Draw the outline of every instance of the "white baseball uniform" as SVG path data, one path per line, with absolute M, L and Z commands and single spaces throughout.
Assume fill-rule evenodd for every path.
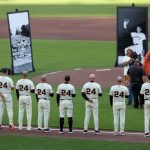
M 85 83 L 82 89 L 82 92 L 86 94 L 87 97 L 91 100 L 93 100 L 93 103 L 87 102 L 89 101 L 86 101 L 85 108 L 86 110 L 85 115 L 84 126 L 84 130 L 88 130 L 88 126 L 91 114 L 91 112 L 93 112 L 94 122 L 95 127 L 95 131 L 98 131 L 99 129 L 99 124 L 98 111 L 99 113 L 98 106 L 98 95 L 101 94 L 102 94 L 102 92 L 100 84 L 99 84 L 95 82 L 89 82 Z
M 11 89 L 15 87 L 14 86 L 13 82 L 11 78 L 6 76 L 0 76 L 0 88 L 1 94 L 4 96 L 4 100 L 3 98 L 0 98 L 0 125 L 2 124 L 2 120 L 4 107 L 4 103 L 6 103 L 6 105 L 9 121 L 9 125 L 13 125 L 13 102 L 11 93 Z
M 145 129 L 145 133 L 149 133 L 149 128 L 150 114 L 150 83 L 148 82 L 147 82 L 142 85 L 140 93 L 144 95 L 144 121 Z
M 130 57 L 126 55 L 126 56 L 123 57 L 123 63 L 130 61 L 132 59 Z M 125 65 L 124 68 L 124 76 L 127 76 L 127 72 L 129 68 L 129 64 L 127 65 Z
M 67 117 L 69 117 L 67 118 L 72 117 L 73 113 L 73 107 L 72 98 L 72 94 L 75 94 L 75 90 L 74 86 L 70 84 L 63 83 L 59 85 L 57 89 L 57 92 L 56 93 L 60 95 L 59 109 L 60 117 L 60 118 L 64 118 L 65 116 L 65 109 L 67 112 Z
M 27 130 L 31 130 L 31 126 L 32 112 L 32 105 L 31 90 L 34 90 L 35 89 L 34 85 L 32 81 L 28 79 L 21 79 L 19 80 L 18 80 L 16 84 L 16 88 L 19 92 L 19 111 L 18 120 L 19 126 L 19 130 L 21 130 L 23 125 L 23 121 L 24 111 L 26 107 L 27 124 Z
M 129 94 L 127 87 L 122 85 L 115 85 L 113 86 L 112 86 L 110 90 L 110 94 L 109 95 L 113 96 L 113 108 L 114 124 L 114 132 L 118 132 L 119 120 L 120 117 L 120 132 L 124 132 L 125 120 L 125 113 L 126 109 L 125 96 L 128 96 Z
M 50 94 L 54 93 L 53 92 L 52 86 L 47 83 L 39 83 L 36 87 L 35 93 L 37 94 L 39 100 L 38 103 L 38 128 L 41 129 L 42 129 L 42 125 L 43 115 L 44 113 L 44 129 L 48 129 L 49 118 L 50 114 Z

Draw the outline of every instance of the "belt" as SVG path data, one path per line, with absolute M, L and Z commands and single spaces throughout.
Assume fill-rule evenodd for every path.
M 59 99 L 62 100 L 73 100 L 71 99 Z
M 143 99 L 146 100 L 150 100 L 150 99 Z
M 32 96 L 30 95 L 26 95 L 21 94 L 21 95 L 18 96 Z
M 48 98 L 38 98 L 40 101 L 40 99 L 49 100 Z

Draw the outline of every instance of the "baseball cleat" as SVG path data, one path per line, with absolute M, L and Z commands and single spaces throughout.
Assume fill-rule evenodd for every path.
M 9 125 L 9 130 L 14 130 L 15 128 L 15 126 L 13 125 Z
M 38 128 L 37 131 L 42 131 L 42 129 L 40 128 Z
M 0 129 L 2 129 L 2 125 L 0 125 Z
M 84 130 L 83 134 L 87 134 L 89 132 L 86 130 Z
M 125 132 L 120 132 L 119 135 L 121 136 L 125 136 L 126 135 Z
M 146 138 L 150 136 L 150 134 L 149 133 L 145 133 L 144 137 L 146 137 Z
M 119 134 L 116 130 L 113 134 L 114 136 L 118 136 Z
M 45 131 L 43 132 L 50 132 L 50 129 L 48 128 L 43 130 Z
M 95 130 L 95 135 L 100 135 L 102 133 L 98 130 Z
M 22 127 L 20 127 L 17 129 L 21 131 L 22 129 Z
M 71 134 L 75 133 L 72 131 L 67 132 L 70 134 Z
M 27 131 L 31 131 L 33 129 L 31 127 L 27 127 Z
M 59 131 L 59 134 L 63 134 L 64 132 L 63 131 Z

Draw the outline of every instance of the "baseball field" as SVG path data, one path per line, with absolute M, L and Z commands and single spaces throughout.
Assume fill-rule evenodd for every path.
M 107 0 L 104 2 L 93 0 L 94 1 L 87 0 L 87 4 L 79 3 L 82 1 L 73 1 L 69 3 L 67 0 L 61 1 L 57 1 L 53 3 L 46 4 L 47 0 L 41 4 L 36 4 L 41 1 L 32 1 L 32 4 L 24 0 L 22 4 L 16 0 L 6 0 L 8 1 L 0 0 L 0 21 L 1 25 L 0 30 L 0 49 L 1 53 L 0 58 L 0 67 L 6 67 L 10 68 L 11 64 L 11 58 L 9 43 L 8 28 L 7 24 L 6 13 L 13 11 L 17 8 L 20 10 L 30 10 L 31 27 L 33 50 L 33 59 L 36 71 L 29 74 L 30 79 L 34 81 L 35 85 L 39 82 L 38 77 L 44 73 L 48 73 L 49 81 L 52 85 L 55 93 L 58 84 L 62 82 L 64 75 L 68 73 L 72 75 L 72 81 L 76 86 L 77 97 L 73 99 L 74 109 L 74 128 L 83 129 L 83 125 L 85 108 L 85 103 L 81 96 L 81 89 L 84 82 L 88 80 L 88 74 L 96 70 L 101 70 L 97 74 L 98 81 L 102 86 L 103 95 L 100 99 L 99 104 L 99 122 L 101 130 L 113 131 L 113 117 L 112 110 L 109 103 L 109 91 L 110 85 L 115 83 L 115 79 L 116 75 L 122 75 L 122 68 L 114 69 L 114 66 L 116 58 L 116 9 L 118 5 L 124 5 L 119 3 L 119 1 L 114 1 L 111 3 Z M 79 138 L 79 134 L 72 138 L 68 136 L 63 137 L 56 134 L 53 136 L 48 136 L 44 134 L 38 135 L 35 132 L 31 133 L 23 132 L 23 134 L 5 130 L 5 132 L 0 131 L 0 149 L 17 149 L 21 150 L 26 149 L 49 149 L 47 148 L 56 149 L 100 149 L 135 149 L 139 150 L 148 149 L 149 144 L 139 143 L 139 139 L 148 143 L 150 143 L 141 133 L 137 137 L 131 136 L 127 141 L 128 136 L 120 142 L 120 138 L 110 141 L 112 135 L 107 138 L 102 135 L 100 139 L 96 137 L 95 140 L 90 134 L 89 137 Z M 126 126 L 125 130 L 143 133 L 144 127 L 144 112 L 140 109 L 136 110 L 131 106 L 127 106 L 126 117 Z M 59 128 L 59 123 L 58 108 L 56 104 L 56 97 L 51 99 L 51 114 L 49 124 L 50 128 Z M 34 95 L 32 95 L 33 103 L 33 112 L 32 125 L 36 127 L 37 125 L 37 103 Z M 15 125 L 18 125 L 18 102 L 16 98 L 15 92 L 13 92 L 14 108 L 14 117 Z M 145 1 L 134 1 L 138 5 L 150 7 L 149 2 L 145 0 Z M 3 123 L 4 125 L 8 123 L 8 119 L 6 109 L 3 118 Z M 12 77 L 15 83 L 22 75 L 15 75 L 10 77 Z M 121 1 L 127 6 L 131 5 L 130 1 L 125 0 Z M 93 120 L 92 117 L 89 126 L 92 130 L 93 126 Z M 106 79 L 110 84 L 104 84 Z M 65 121 L 65 127 L 67 127 L 67 118 Z M 80 77 L 84 79 L 81 82 Z M 84 71 L 80 73 L 80 75 L 78 71 Z M 134 142 L 131 138 L 135 138 Z

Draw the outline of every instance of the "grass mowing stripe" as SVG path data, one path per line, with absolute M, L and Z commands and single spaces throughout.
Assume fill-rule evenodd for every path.
M 4 135 L 0 135 L 0 139 L 1 149 L 9 150 L 11 147 L 11 150 L 26 150 L 26 149 L 30 150 L 34 150 L 36 149 L 41 150 L 45 149 L 58 150 L 70 150 L 71 147 L 71 150 L 77 150 L 75 149 L 82 150 L 84 149 L 89 150 L 95 150 L 99 149 L 104 150 L 127 150 L 125 149 L 132 150 L 134 149 L 139 150 L 146 150 L 149 148 L 149 144 L 130 143 L 116 142 L 105 142 L 99 141 L 83 140 L 73 139 L 53 138 L 35 137 L 30 137 L 16 136 Z M 3 142 L 4 141 L 6 142 Z

